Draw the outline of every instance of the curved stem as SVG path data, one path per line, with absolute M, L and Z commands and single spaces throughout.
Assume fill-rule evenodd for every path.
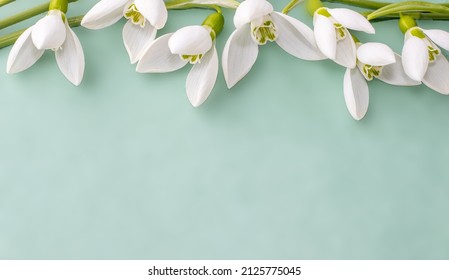
M 38 15 L 44 13 L 48 11 L 50 3 L 49 2 L 34 7 L 10 17 L 0 20 L 0 29 L 3 29 L 10 26 Z M 68 2 L 75 2 L 78 0 L 70 0 Z
M 287 14 L 292 10 L 298 5 L 303 2 L 305 1 L 303 0 L 292 0 L 283 8 L 282 13 Z
M 437 4 L 427 2 L 415 1 L 409 2 L 400 2 L 391 4 L 383 7 L 373 12 L 367 16 L 367 19 L 370 20 L 391 14 L 413 12 L 427 12 L 441 14 L 449 14 L 449 7 Z
M 212 5 L 214 9 L 215 9 L 217 13 L 222 14 L 222 10 L 219 6 L 213 5 Z
M 26 29 L 21 29 L 23 30 L 16 31 L 14 32 L 0 37 L 0 49 L 14 44 L 15 42 L 19 37 Z M 80 26 L 83 16 L 78 16 L 74 17 L 68 18 L 68 22 L 70 27 L 75 27 Z

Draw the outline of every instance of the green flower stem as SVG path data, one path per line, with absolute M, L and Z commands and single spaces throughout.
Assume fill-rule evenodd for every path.
M 283 8 L 282 13 L 287 14 L 292 10 L 298 5 L 303 2 L 305 1 L 303 0 L 292 0 Z
M 426 12 L 440 14 L 445 14 L 449 15 L 449 7 L 443 5 L 425 2 L 417 1 L 412 1 L 408 2 L 400 2 L 391 4 L 383 7 L 371 13 L 367 17 L 367 19 L 370 20 L 374 19 L 391 14 L 405 13 L 410 12 Z
M 68 0 L 50 0 L 49 8 L 47 9 L 52 10 L 58 10 L 64 13 L 64 14 L 67 13 L 68 5 Z
M 0 30 L 15 24 L 33 17 L 40 14 L 44 13 L 48 11 L 50 6 L 50 2 L 49 2 L 34 7 L 28 10 L 22 12 L 10 17 L 0 20 Z M 68 0 L 69 3 L 79 1 L 77 0 Z
M 0 0 L 0 7 L 1 7 L 5 5 L 9 4 L 15 1 L 16 0 Z
M 417 26 L 416 21 L 413 17 L 406 15 L 405 15 L 401 13 L 400 15 L 400 19 L 398 22 L 399 27 L 401 31 L 405 34 L 407 31 L 408 30 L 416 26 Z
M 207 4 L 207 1 L 201 0 L 166 0 L 165 3 L 167 9 L 173 10 L 177 10 L 195 8 L 199 8 L 214 9 L 218 12 L 219 12 L 216 7 L 236 9 L 239 5 L 240 3 L 234 0 L 223 0 L 219 2 L 215 1 L 215 4 Z
M 358 0 L 323 0 L 323 2 L 338 3 L 345 4 L 362 8 L 364 8 L 376 10 L 388 5 L 392 4 L 393 3 L 385 2 L 370 1 Z
M 211 30 L 211 34 L 212 40 L 215 40 L 222 30 L 224 25 L 224 18 L 221 12 L 217 12 L 210 15 L 203 21 L 202 25 L 210 28 Z
M 306 3 L 306 9 L 308 13 L 311 17 L 314 17 L 315 12 L 324 6 L 321 0 L 307 0 Z
M 0 37 L 0 49 L 1 49 L 14 44 L 15 42 L 19 37 L 26 29 L 22 29 L 22 30 L 17 31 Z M 83 16 L 78 16 L 74 17 L 68 18 L 68 22 L 70 27 L 75 27 L 80 26 Z
M 174 6 L 168 5 L 166 4 L 167 11 L 168 10 L 183 10 L 196 8 L 199 9 L 206 9 L 215 10 L 217 13 L 222 14 L 222 11 L 220 7 L 216 5 L 202 4 L 193 4 L 175 5 Z
M 395 20 L 400 19 L 401 14 L 407 16 L 409 16 L 416 20 L 438 20 L 445 21 L 449 20 L 449 15 L 445 14 L 425 13 L 413 12 L 409 12 L 411 13 L 401 13 L 391 14 L 371 20 L 371 22 L 379 22 L 391 20 Z M 369 12 L 365 12 L 367 13 L 361 13 L 365 16 L 366 16 L 371 13 Z
M 335 3 L 339 3 L 353 6 L 363 8 L 376 10 L 386 6 L 395 3 L 379 1 L 381 2 L 374 1 L 354 0 L 321 0 L 324 2 Z M 436 4 L 444 6 L 449 7 L 449 3 L 436 3 Z

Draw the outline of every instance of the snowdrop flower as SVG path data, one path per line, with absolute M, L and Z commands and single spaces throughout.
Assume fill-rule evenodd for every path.
M 25 30 L 15 43 L 10 51 L 7 63 L 7 73 L 17 73 L 27 69 L 33 65 L 43 54 L 45 50 L 54 50 L 56 59 L 59 68 L 66 78 L 75 85 L 79 85 L 82 80 L 85 66 L 83 49 L 78 38 L 69 26 L 64 13 L 59 10 L 50 10 L 46 16 L 38 21 L 36 24 Z
M 90 29 L 100 29 L 111 25 L 115 23 L 124 16 L 128 20 L 123 29 L 122 35 L 125 46 L 130 58 L 131 63 L 135 63 L 140 59 L 142 51 L 155 39 L 157 30 L 163 28 L 167 20 L 167 10 L 163 0 L 100 0 L 84 17 L 80 25 Z
M 218 73 L 218 57 L 215 45 L 214 40 L 223 27 L 224 19 L 221 14 L 216 13 L 209 16 L 201 26 L 197 25 L 184 27 L 173 33 L 164 35 L 155 40 L 144 52 L 142 57 L 137 65 L 136 71 L 142 73 L 162 73 L 171 72 L 180 69 L 189 63 L 193 65 L 188 75 L 186 82 L 186 88 L 187 96 L 191 104 L 195 107 L 200 106 L 209 96 L 215 84 Z M 207 26 L 205 23 L 212 18 L 219 21 L 218 25 Z
M 405 40 L 402 52 L 402 62 L 405 72 L 411 78 L 417 81 L 421 81 L 430 88 L 442 94 L 449 95 L 449 63 L 438 46 L 449 51 L 449 33 L 441 30 L 428 30 L 417 27 L 412 27 L 405 32 Z
M 270 3 L 265 0 L 246 0 L 241 3 L 237 9 L 234 18 L 234 24 L 236 29 L 231 35 L 226 43 L 223 53 L 222 61 L 223 71 L 228 88 L 232 87 L 248 73 L 254 64 L 257 58 L 259 45 L 265 45 L 268 41 L 275 42 L 288 53 L 296 57 L 307 60 L 320 60 L 325 58 L 318 49 L 315 42 L 312 30 L 301 22 L 291 17 L 281 13 L 274 12 L 273 7 Z
M 351 69 L 356 66 L 356 47 L 355 42 L 348 30 L 349 29 L 366 32 L 373 35 L 375 32 L 374 28 L 368 20 L 360 14 L 349 9 L 339 8 L 329 9 L 331 8 L 319 7 L 314 13 L 313 19 L 315 39 L 318 47 L 325 56 L 343 66 Z
M 394 85 L 403 86 L 419 85 L 420 83 L 409 78 L 405 73 L 402 67 L 401 61 L 401 57 L 393 52 L 387 45 L 379 43 L 364 43 L 366 44 L 357 43 L 357 67 L 352 69 L 347 67 L 344 77 L 344 96 L 347 108 L 354 119 L 359 120 L 363 118 L 368 110 L 369 98 L 369 91 L 367 82 L 376 78 L 386 83 Z

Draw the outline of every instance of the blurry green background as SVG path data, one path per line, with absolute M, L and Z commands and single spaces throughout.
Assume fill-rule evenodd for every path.
M 190 67 L 168 74 L 137 74 L 128 59 L 121 36 L 124 20 L 111 27 L 97 31 L 75 28 L 84 48 L 86 61 L 85 79 L 79 87 L 72 86 L 59 72 L 52 52 L 48 52 L 38 63 L 25 72 L 11 76 L 0 70 L 0 259 L 349 259 L 449 259 L 449 98 L 421 86 L 412 88 L 398 88 L 376 81 L 370 82 L 370 108 L 366 118 L 359 122 L 352 120 L 345 106 L 342 88 L 344 69 L 329 61 L 307 62 L 291 57 L 274 43 L 261 47 L 257 62 L 247 77 L 231 90 L 226 89 L 221 70 L 216 85 L 208 101 L 198 109 L 191 108 L 185 93 L 185 80 Z M 376 36 L 356 33 L 362 41 L 384 41 L 400 54 L 403 38 L 395 21 L 376 23 Z M 203 10 L 169 12 L 169 23 L 159 34 L 170 32 L 189 24 L 200 24 L 210 12 Z M 0 9 L 0 18 L 42 2 L 21 0 Z M 226 11 L 226 27 L 216 43 L 220 54 L 229 35 L 233 31 L 232 12 Z M 69 16 L 80 15 L 97 2 L 81 0 L 70 7 Z M 292 14 L 311 26 L 311 20 L 300 5 Z M 449 29 L 448 22 L 433 23 L 423 22 L 422 26 Z M 9 48 L 0 50 L 1 66 L 5 69 Z M 273 4 L 279 11 L 288 1 L 282 0 Z M 38 19 L 31 19 L 17 28 L 34 23 Z

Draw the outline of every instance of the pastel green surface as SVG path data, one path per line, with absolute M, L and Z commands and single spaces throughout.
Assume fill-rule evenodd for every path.
M 0 259 L 335 259 L 449 259 L 449 98 L 421 86 L 412 88 L 393 87 L 376 81 L 370 83 L 370 109 L 365 119 L 359 122 L 353 120 L 345 107 L 342 90 L 344 69 L 329 61 L 305 62 L 291 57 L 274 44 L 261 47 L 257 62 L 247 77 L 231 90 L 226 88 L 221 71 L 214 90 L 205 105 L 195 110 L 187 100 L 184 88 L 188 67 L 174 73 L 161 75 L 137 74 L 129 61 L 121 39 L 122 21 L 112 27 L 98 31 L 75 29 L 83 45 L 86 58 L 85 78 L 81 86 L 75 88 L 59 73 L 53 53 L 49 52 L 31 69 L 16 75 L 8 75 L 0 70 Z M 357 33 L 361 41 L 385 41 L 398 53 L 401 49 L 403 37 L 393 21 L 375 24 L 377 34 L 373 36 Z M 209 11 L 170 11 L 168 24 L 159 34 L 170 32 L 188 24 L 200 24 Z M 226 40 L 233 29 L 232 12 L 226 12 L 227 25 L 217 41 L 220 55 Z M 81 1 L 72 5 L 68 15 L 77 15 L 88 10 L 96 1 Z M 0 8 L 0 17 L 31 5 L 28 0 Z M 292 15 L 312 25 L 301 6 Z M 426 27 L 449 29 L 447 23 L 422 23 Z M 0 50 L 1 65 L 5 66 L 9 48 Z M 281 0 L 274 5 L 279 11 L 288 1 Z

